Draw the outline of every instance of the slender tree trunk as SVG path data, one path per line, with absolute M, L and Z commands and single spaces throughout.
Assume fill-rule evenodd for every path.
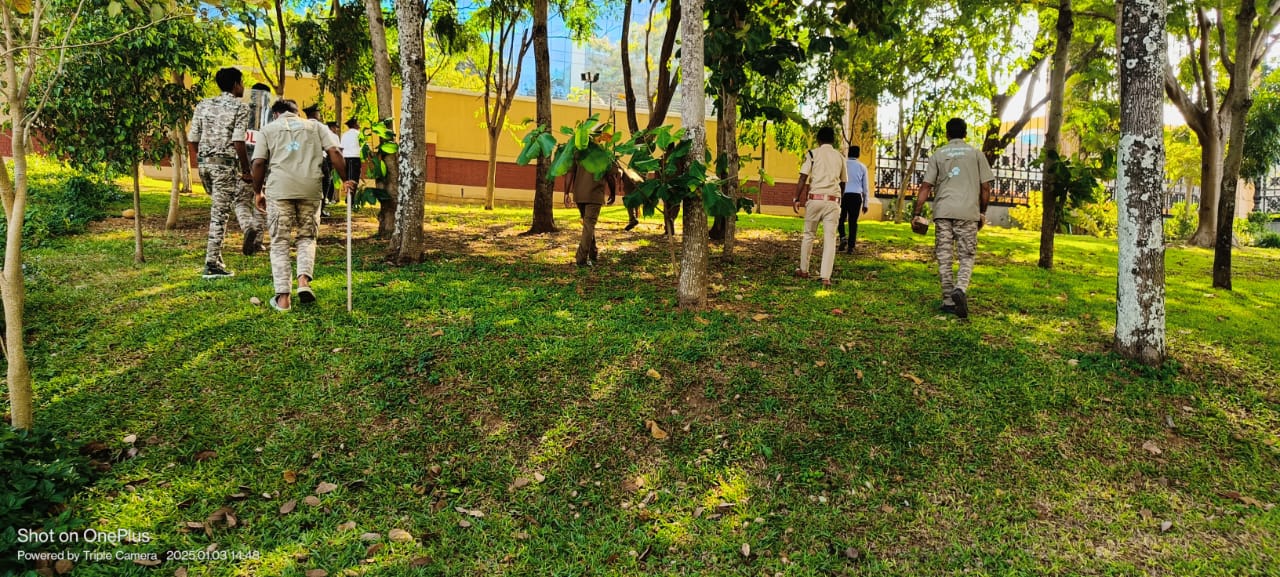
M 537 124 L 553 131 L 552 120 L 552 105 L 550 63 L 548 39 L 548 0 L 535 0 L 533 14 L 533 45 L 535 60 L 536 119 Z M 540 156 L 537 160 L 535 182 L 535 189 L 532 224 L 528 234 L 552 233 L 557 231 L 554 219 L 554 181 L 548 178 L 551 159 Z M 624 20 L 622 47 L 625 67 L 627 25 Z M 630 6 L 628 1 L 628 15 Z
M 383 13 L 380 0 L 365 0 L 366 17 L 369 24 L 374 68 L 374 80 L 377 99 L 378 120 L 394 119 L 391 67 L 386 37 Z M 386 191 L 388 199 L 380 202 L 378 234 L 379 238 L 390 238 L 394 229 L 394 222 L 398 197 L 398 154 L 385 155 L 386 175 L 377 184 Z
M 170 196 L 168 210 L 164 227 L 166 231 L 171 231 L 176 227 L 178 219 L 181 181 L 182 181 L 181 170 L 184 159 L 181 151 L 186 145 L 181 138 L 183 131 L 180 127 L 174 127 L 172 137 L 175 145 L 170 159 L 172 171 Z
M 279 40 L 277 68 L 277 76 L 278 96 L 283 99 L 285 95 L 287 46 L 287 33 L 283 13 L 283 9 L 282 5 L 285 0 L 275 0 L 274 5 L 276 21 L 276 28 L 279 33 Z
M 396 0 L 400 39 L 400 60 L 403 83 L 401 103 L 401 129 L 398 201 L 392 245 L 397 250 L 391 257 L 396 262 L 402 264 L 421 261 L 424 250 L 423 221 L 424 217 L 426 132 L 426 81 L 423 30 L 424 6 L 420 0 Z
M 739 194 L 739 165 L 740 161 L 737 144 L 737 107 L 738 95 L 735 90 L 724 90 L 722 101 L 724 112 L 720 126 L 720 133 L 719 137 L 724 143 L 726 172 L 723 183 L 723 192 L 737 205 Z M 724 260 L 732 262 L 734 257 L 737 212 L 725 219 L 724 243 L 722 256 Z
M 24 131 L 16 125 L 12 137 L 13 179 L 12 184 L 5 166 L 0 162 L 0 178 L 5 204 L 7 229 L 4 266 L 0 291 L 3 301 L 5 328 L 4 352 L 7 363 L 6 379 L 11 411 L 11 425 L 17 429 L 29 429 L 33 427 L 33 399 L 32 380 L 25 348 L 25 325 L 24 321 L 25 283 L 23 269 L 22 236 L 28 192 L 26 145 L 22 137 Z M 25 117 L 25 105 L 19 100 L 10 99 L 10 119 L 19 119 Z M 10 79 L 16 77 L 11 60 L 7 65 Z
M 1253 23 L 1257 16 L 1257 4 L 1252 0 L 1242 0 L 1236 19 L 1236 52 L 1225 107 L 1230 119 L 1230 130 L 1219 197 L 1217 231 L 1213 269 L 1213 287 L 1232 290 L 1231 273 L 1235 204 L 1242 161 L 1246 115 L 1252 104 L 1250 89 L 1252 67 Z
M 906 117 L 904 107 L 901 97 L 898 103 L 898 147 L 900 171 L 900 181 L 894 207 L 893 223 L 901 223 L 904 209 L 906 190 L 914 169 L 914 158 L 908 158 L 907 147 Z
M 133 197 L 134 219 L 135 245 L 135 252 L 134 259 L 135 263 L 144 263 L 145 259 L 143 248 L 142 222 L 140 200 L 140 177 L 141 163 L 135 163 L 132 177 L 133 181 Z
M 343 96 L 342 92 L 339 88 L 335 87 L 332 91 L 335 103 L 334 114 L 336 119 L 341 125 L 344 121 Z
M 624 9 L 620 45 L 621 66 L 623 78 L 627 123 L 631 133 L 633 134 L 639 131 L 637 112 L 637 99 L 632 82 L 632 72 L 630 58 L 630 29 L 633 11 L 633 0 L 624 0 Z M 651 26 L 652 22 L 645 25 Z M 651 95 L 646 95 L 647 100 Z
M 498 139 L 501 135 L 500 133 L 501 127 L 490 127 L 487 132 L 488 140 L 488 160 L 486 174 L 486 192 L 484 210 L 494 210 L 494 196 L 496 185 L 496 170 Z
M 1056 30 L 1056 45 L 1052 58 L 1049 89 L 1050 99 L 1044 148 L 1043 181 L 1042 191 L 1043 203 L 1040 248 L 1038 267 L 1052 270 L 1055 236 L 1058 226 L 1059 201 L 1066 201 L 1056 192 L 1064 183 L 1057 182 L 1056 169 L 1059 160 L 1061 127 L 1063 123 L 1064 100 L 1066 88 L 1066 75 L 1070 45 L 1074 30 L 1074 17 L 1071 0 L 1060 0 Z
M 1121 110 L 1117 179 L 1117 203 L 1119 208 L 1117 310 L 1115 349 L 1122 356 L 1152 365 L 1162 364 L 1165 359 L 1165 286 L 1162 206 L 1164 167 L 1162 96 L 1163 69 L 1167 62 L 1165 29 L 1166 5 L 1164 0 L 1126 0 L 1121 7 L 1119 59 Z
M 681 5 L 685 24 L 682 35 L 681 54 L 682 123 L 692 144 L 688 159 L 704 159 L 706 149 L 705 118 L 703 0 L 684 0 Z M 706 304 L 708 249 L 706 212 L 699 192 L 684 199 L 683 242 L 677 299 L 681 309 L 702 309 Z

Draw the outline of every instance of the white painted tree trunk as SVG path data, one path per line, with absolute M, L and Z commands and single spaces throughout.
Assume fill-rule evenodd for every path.
M 1163 145 L 1163 69 L 1167 61 L 1165 28 L 1166 0 L 1128 0 L 1122 4 L 1119 59 L 1121 112 L 1117 180 L 1117 203 L 1119 208 L 1117 310 L 1115 349 L 1122 356 L 1151 365 L 1163 364 L 1166 356 L 1165 335 L 1165 283 L 1162 202 L 1165 155 Z
M 705 119 L 704 35 L 703 0 L 684 0 L 681 4 L 683 28 L 681 50 L 682 123 L 688 137 L 693 143 L 689 158 L 702 163 L 705 156 L 706 146 Z M 686 309 L 705 308 L 708 259 L 708 240 L 705 208 L 700 196 L 694 196 L 684 200 L 683 223 L 683 247 L 677 293 L 679 307 Z
M 418 262 L 422 258 L 424 246 L 423 220 L 426 171 L 425 161 L 426 147 L 426 81 L 423 33 L 424 4 L 419 0 L 396 0 L 396 7 L 400 33 L 400 60 L 403 82 L 401 105 L 401 134 L 399 156 L 398 200 L 392 244 L 399 248 L 391 257 L 398 263 Z

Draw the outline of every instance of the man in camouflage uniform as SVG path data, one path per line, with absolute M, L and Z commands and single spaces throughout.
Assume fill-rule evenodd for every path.
M 234 276 L 226 268 L 222 258 L 222 249 L 227 223 L 233 210 L 244 235 L 243 252 L 248 255 L 256 252 L 260 235 L 264 227 L 262 219 L 253 209 L 249 188 L 242 184 L 250 182 L 248 157 L 245 141 L 249 113 L 248 106 L 241 101 L 244 91 L 241 72 L 234 68 L 223 68 L 216 73 L 215 80 L 223 94 L 203 100 L 197 105 L 188 135 L 193 157 L 198 159 L 199 174 L 206 191 L 211 197 L 210 223 L 203 278 L 212 279 Z
M 968 318 L 967 291 L 975 261 L 977 234 L 984 224 L 994 175 L 984 154 L 965 142 L 967 127 L 963 119 L 953 118 L 946 123 L 946 131 L 949 142 L 930 157 L 913 213 L 913 220 L 923 220 L 921 215 L 925 202 L 934 199 L 933 214 L 935 229 L 935 253 L 938 261 L 943 300 L 942 311 L 955 314 L 961 318 Z M 959 271 L 953 276 L 952 264 L 958 255 Z

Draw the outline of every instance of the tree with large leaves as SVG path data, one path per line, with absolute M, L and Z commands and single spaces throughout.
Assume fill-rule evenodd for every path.
M 1164 0 L 1128 0 L 1121 5 L 1119 66 L 1121 114 L 1121 135 L 1118 153 L 1117 202 L 1119 208 L 1117 310 L 1114 346 L 1119 355 L 1152 365 L 1162 364 L 1165 359 L 1165 286 L 1163 226 L 1164 154 L 1161 91 L 1167 64 L 1165 31 L 1166 9 Z
M 291 59 L 298 67 L 294 76 L 299 79 L 304 72 L 313 74 L 321 93 L 331 92 L 334 100 L 333 117 L 338 123 L 345 120 L 344 94 L 350 91 L 357 100 L 365 99 L 369 89 L 373 87 L 372 34 L 373 25 L 367 20 L 365 4 L 358 0 L 346 3 L 333 0 L 325 14 L 313 13 L 289 24 L 293 40 Z
M 380 0 L 364 0 L 366 20 L 369 26 L 377 115 L 379 121 L 389 121 L 394 122 L 392 72 L 388 47 L 384 13 Z M 378 218 L 378 238 L 389 238 L 394 230 L 394 223 L 398 198 L 398 152 L 385 155 L 384 160 L 386 169 L 377 185 L 387 193 L 380 203 Z M 395 127 L 391 126 L 391 131 L 395 132 Z

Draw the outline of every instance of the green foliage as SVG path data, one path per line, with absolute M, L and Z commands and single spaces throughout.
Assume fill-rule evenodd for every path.
M 1086 203 L 1077 208 L 1072 209 L 1065 215 L 1064 224 L 1068 225 L 1074 234 L 1085 234 L 1100 238 L 1115 238 L 1118 231 L 1118 206 L 1114 201 L 1106 200 L 1101 202 Z
M 230 41 L 222 27 L 203 20 L 178 18 L 147 26 L 148 17 L 130 10 L 114 18 L 107 13 L 104 0 L 91 0 L 69 35 L 68 43 L 91 45 L 70 52 L 60 74 L 46 67 L 40 74 L 49 84 L 48 99 L 36 125 L 49 151 L 78 168 L 131 173 L 138 163 L 168 157 L 173 143 L 169 133 L 188 119 L 200 93 L 199 85 L 189 88 L 170 81 L 174 72 L 190 72 L 202 78 L 230 48 Z M 33 106 L 43 101 L 46 95 L 37 89 L 31 96 Z
M 1035 164 L 1047 164 L 1046 160 L 1054 158 L 1053 169 L 1055 189 L 1053 193 L 1056 201 L 1056 220 L 1063 223 L 1068 210 L 1075 209 L 1092 202 L 1101 195 L 1104 189 L 1101 180 L 1114 169 L 1114 152 L 1103 153 L 1097 160 L 1077 158 L 1069 159 L 1060 155 L 1055 151 L 1044 149 Z
M 330 4 L 316 5 L 307 18 L 290 23 L 293 44 L 291 55 L 297 65 L 294 78 L 300 78 L 304 72 L 315 74 L 321 92 L 351 92 L 359 108 L 368 108 L 368 96 L 373 83 L 373 66 L 368 24 L 363 1 L 355 0 L 337 4 L 336 13 L 330 16 Z M 345 119 L 334 119 L 341 122 Z
M 123 193 L 116 185 L 105 182 L 103 176 L 84 173 L 67 168 L 52 160 L 33 155 L 28 157 L 29 177 L 29 194 L 23 229 L 23 242 L 26 247 L 38 246 L 52 238 L 82 233 L 86 230 L 89 223 L 106 218 L 109 205 L 125 198 Z M 0 248 L 4 245 L 8 222 L 0 218 Z
M 1263 237 L 1270 233 L 1267 229 L 1267 225 L 1272 219 L 1270 214 L 1257 211 L 1248 214 L 1246 219 L 1235 219 L 1234 225 L 1237 235 L 1241 237 L 1242 243 L 1257 246 L 1261 246 L 1259 243 Z
M 10 574 L 22 571 L 26 564 L 17 559 L 17 550 L 30 551 L 44 549 L 39 545 L 19 542 L 18 529 L 24 529 L 59 533 L 77 529 L 84 524 L 67 506 L 76 492 L 90 481 L 90 470 L 87 460 L 79 455 L 62 440 L 48 433 L 39 431 L 18 431 L 0 424 L 0 470 L 5 471 L 0 483 L 0 573 Z
M 1164 226 L 1164 234 L 1166 242 L 1186 240 L 1193 234 L 1198 224 L 1198 204 L 1183 201 L 1173 204 L 1171 208 L 1171 218 L 1166 219 Z
M 1043 195 L 1041 191 L 1033 190 L 1028 192 L 1028 204 L 1025 206 L 1016 206 L 1009 209 L 1009 216 L 1013 220 L 1015 228 L 1032 231 L 1038 231 L 1041 229 L 1043 217 Z
M 400 150 L 393 127 L 393 119 L 388 118 L 376 122 L 361 130 L 359 137 L 362 161 L 368 165 L 368 175 L 379 183 L 385 182 L 387 174 L 386 156 L 395 154 Z M 379 203 L 390 199 L 387 189 L 380 187 L 365 187 L 358 182 L 358 188 L 354 196 L 354 204 L 356 208 Z M 336 180 L 338 175 L 334 174 Z
M 1255 240 L 1255 246 L 1262 248 L 1273 249 L 1280 249 L 1280 234 L 1273 232 L 1266 232 Z

